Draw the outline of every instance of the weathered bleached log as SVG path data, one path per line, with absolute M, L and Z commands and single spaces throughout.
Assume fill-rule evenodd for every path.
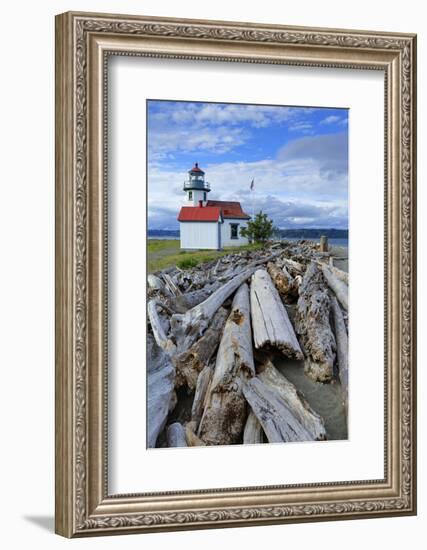
M 154 290 L 161 290 L 165 289 L 165 285 L 163 281 L 158 277 L 155 275 L 151 273 L 147 275 L 147 283 L 149 287 L 150 288 Z
M 252 410 L 248 416 L 245 426 L 243 436 L 243 444 L 258 444 L 264 442 L 263 438 L 264 434 L 262 427 Z
M 348 311 L 348 286 L 334 274 L 330 268 L 326 265 L 322 265 L 323 274 L 328 284 L 331 289 L 335 294 L 337 298 L 346 311 Z
M 195 423 L 195 432 L 197 431 L 203 412 L 205 399 L 208 388 L 211 380 L 212 374 L 212 369 L 208 364 L 202 370 L 198 376 L 191 412 L 191 421 Z
M 334 276 L 348 286 L 349 284 L 349 276 L 348 272 L 342 270 L 333 265 L 331 261 L 335 257 L 330 257 L 330 261 L 327 267 Z M 325 265 L 323 261 L 318 260 L 318 264 L 321 266 Z M 335 259 L 340 260 L 345 258 L 338 257 Z
M 196 426 L 195 422 L 191 421 L 186 424 L 185 429 L 186 440 L 187 442 L 187 446 L 191 447 L 196 446 L 206 446 L 206 443 L 199 438 L 196 434 L 195 432 L 196 430 Z
M 329 322 L 330 308 L 330 299 L 321 269 L 315 262 L 311 262 L 307 269 L 300 287 L 295 320 L 296 331 L 299 335 L 306 354 L 305 365 L 305 372 L 316 381 L 327 382 L 332 379 L 336 348 L 335 339 Z
M 284 266 L 281 271 L 274 263 L 270 262 L 267 265 L 267 270 L 279 293 L 283 300 L 288 303 L 293 301 L 297 294 L 297 288 L 294 282 L 294 280 L 288 272 Z
M 211 319 L 215 313 L 228 297 L 243 283 L 251 276 L 255 268 L 250 268 L 235 277 L 222 286 L 212 294 L 206 300 L 189 310 L 184 314 L 176 314 L 171 317 L 171 329 L 177 341 L 179 351 L 183 351 L 187 349 L 201 336 L 208 326 Z
M 167 443 L 168 447 L 187 447 L 186 433 L 184 428 L 181 423 L 177 422 L 170 424 L 167 428 L 166 433 Z
M 329 268 L 336 277 L 343 282 L 348 286 L 349 284 L 349 276 L 348 272 L 342 270 L 332 265 L 333 266 L 329 266 Z
M 184 295 L 176 297 L 176 302 L 180 305 L 184 306 L 187 309 L 191 309 L 205 300 L 215 291 L 222 285 L 219 281 L 214 281 L 216 282 L 206 284 L 203 288 L 189 292 L 187 291 Z
M 243 387 L 243 393 L 251 408 L 261 425 L 270 443 L 279 442 L 309 441 L 313 440 L 312 434 L 306 429 L 294 415 L 278 392 L 272 389 L 256 377 L 246 381 Z
M 176 346 L 166 335 L 158 314 L 157 309 L 158 306 L 163 307 L 164 305 L 159 302 L 155 299 L 148 301 L 147 310 L 153 334 L 157 344 L 169 354 L 174 355 L 176 351 Z
M 343 404 L 346 411 L 348 407 L 348 335 L 343 315 L 341 309 L 335 296 L 331 296 L 331 306 L 333 317 L 337 350 L 338 370 L 339 377 L 341 384 L 343 400 Z
M 254 376 L 255 370 L 253 355 L 250 316 L 249 293 L 247 284 L 242 284 L 234 297 L 230 315 L 227 320 L 217 354 L 216 363 L 206 401 L 206 405 L 200 424 L 198 436 L 209 445 L 226 445 L 240 442 L 246 418 L 246 403 L 242 393 L 242 385 L 245 378 Z
M 298 294 L 299 294 L 299 289 L 302 283 L 302 276 L 300 275 L 296 275 L 294 279 L 294 284 Z
M 251 299 L 251 311 L 255 349 L 272 347 L 279 349 L 284 355 L 298 359 L 303 359 L 303 355 L 292 325 L 289 319 L 288 314 L 272 281 L 268 273 L 264 269 L 259 269 L 254 274 L 252 278 L 250 295 Z
M 148 335 L 147 340 L 147 445 L 151 448 L 156 446 L 157 437 L 164 427 L 169 411 L 170 413 L 174 393 L 175 377 L 175 370 L 168 355 L 157 345 L 151 335 Z
M 297 389 L 283 374 L 278 371 L 271 361 L 267 361 L 262 367 L 257 377 L 265 384 L 280 395 L 285 402 L 291 412 L 299 421 L 304 428 L 310 433 L 313 440 L 322 440 L 326 439 L 326 431 L 324 422 L 320 415 L 314 411 L 301 393 Z
M 182 294 L 181 290 L 178 287 L 175 283 L 170 275 L 166 273 L 162 273 L 162 277 L 166 285 L 166 286 L 169 290 L 174 296 L 178 296 Z
M 161 270 L 160 275 L 163 276 L 163 274 L 168 274 L 170 275 L 177 271 L 181 271 L 179 267 L 178 269 L 178 266 L 170 266 Z
M 211 358 L 218 346 L 220 339 L 227 317 L 227 312 L 224 308 L 220 307 L 213 317 L 209 326 L 201 338 L 194 343 L 189 349 L 178 354 L 173 359 L 177 372 L 177 387 L 185 383 L 190 389 L 195 389 L 198 377 L 203 368 L 208 365 Z
M 300 263 L 288 258 L 282 258 L 282 261 L 285 267 L 289 270 L 291 274 L 296 275 L 300 275 L 304 272 L 304 268 L 303 264 Z
M 197 269 L 197 271 L 192 270 L 189 274 L 191 281 L 191 285 L 187 288 L 187 292 L 193 289 L 196 290 L 202 288 L 206 285 L 212 282 L 215 280 L 211 278 L 208 270 L 203 270 Z
M 331 254 L 330 252 L 318 251 L 313 254 L 314 259 L 315 258 L 320 258 L 328 260 Z

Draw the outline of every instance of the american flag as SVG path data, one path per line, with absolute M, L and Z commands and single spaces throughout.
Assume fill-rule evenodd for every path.
M 254 188 L 254 179 L 252 179 L 250 186 L 250 187 L 251 192 Z

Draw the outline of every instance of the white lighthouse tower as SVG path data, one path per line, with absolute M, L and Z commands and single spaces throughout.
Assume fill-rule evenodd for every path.
M 197 161 L 193 168 L 188 171 L 189 176 L 188 180 L 184 182 L 184 190 L 186 193 L 186 206 L 206 206 L 207 202 L 207 195 L 210 191 L 210 187 L 209 183 L 205 181 L 205 172 L 199 168 Z

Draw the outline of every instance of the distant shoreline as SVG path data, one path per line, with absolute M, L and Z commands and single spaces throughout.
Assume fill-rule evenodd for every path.
M 348 238 L 340 238 L 328 237 L 329 245 L 340 246 L 348 249 Z M 315 237 L 304 237 L 300 236 L 298 237 L 282 237 L 278 239 L 273 240 L 287 240 L 291 241 L 306 240 L 317 242 L 320 240 Z M 149 235 L 148 238 L 150 240 L 179 240 L 179 236 L 153 235 Z
M 294 240 L 307 239 L 316 241 L 322 236 L 326 236 L 330 239 L 343 239 L 348 241 L 348 229 L 322 228 L 302 228 L 298 229 L 279 229 L 272 239 L 277 240 L 281 240 L 285 239 Z M 179 239 L 180 235 L 179 230 L 148 229 L 148 238 L 151 239 L 155 238 L 160 239 Z

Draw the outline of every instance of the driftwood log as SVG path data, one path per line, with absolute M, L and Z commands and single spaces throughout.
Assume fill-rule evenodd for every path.
M 348 407 L 348 336 L 346 327 L 341 309 L 334 295 L 331 298 L 331 305 L 333 317 L 337 349 L 338 373 L 342 389 L 343 405 L 346 411 Z
M 315 262 L 311 262 L 307 269 L 300 287 L 295 320 L 297 332 L 301 338 L 306 355 L 305 364 L 305 373 L 318 382 L 329 382 L 333 377 L 333 371 L 336 347 L 335 339 L 329 322 L 330 310 L 330 299 L 321 269 Z
M 147 279 L 147 283 L 149 288 L 155 290 L 165 290 L 165 285 L 163 281 L 160 278 L 153 274 L 148 274 Z
M 227 298 L 244 282 L 252 275 L 254 268 L 245 270 L 243 273 L 235 277 L 215 291 L 211 296 L 201 303 L 191 309 L 184 314 L 176 314 L 171 317 L 171 329 L 178 343 L 179 350 L 183 351 L 187 349 L 201 336 L 208 326 L 211 319 Z
M 175 283 L 172 277 L 167 273 L 162 273 L 162 276 L 167 288 L 168 288 L 169 292 L 175 296 L 178 296 L 182 294 L 181 290 L 179 288 Z
M 336 413 L 344 417 L 347 413 L 348 391 L 348 338 L 346 301 L 348 294 L 348 274 L 328 263 L 329 254 L 319 254 L 317 244 L 307 240 L 268 243 L 262 250 L 242 250 L 188 269 L 169 268 L 147 276 L 149 349 L 147 370 L 148 400 L 147 442 L 149 446 L 194 446 L 265 443 L 269 441 L 310 441 L 325 438 L 324 421 L 310 406 L 295 386 L 286 377 L 286 364 L 276 355 L 282 366 L 279 371 L 272 363 L 273 353 L 279 352 L 290 358 L 305 359 L 305 372 L 316 381 L 327 382 L 339 376 L 344 407 Z
M 186 447 L 187 445 L 186 437 L 186 433 L 184 428 L 181 423 L 177 422 L 171 424 L 167 427 L 166 434 L 168 447 Z
M 162 431 L 171 408 L 171 401 L 174 395 L 175 375 L 175 370 L 168 355 L 158 346 L 152 337 L 148 334 L 147 341 L 148 362 L 147 367 L 147 446 L 151 448 L 156 446 L 156 442 L 159 434 Z
M 176 347 L 172 340 L 167 337 L 164 330 L 163 326 L 158 313 L 157 308 L 162 306 L 157 299 L 153 299 L 148 302 L 147 309 L 149 319 L 152 331 L 157 344 L 165 351 L 170 355 L 174 355 L 176 351 Z
M 206 401 L 206 406 L 201 420 L 198 434 L 201 439 L 210 445 L 223 445 L 236 443 L 240 441 L 245 423 L 247 413 L 245 399 L 242 393 L 243 379 L 254 376 L 255 371 L 252 347 L 252 340 L 250 318 L 249 291 L 247 285 L 243 284 L 236 293 L 233 300 L 231 312 L 224 329 L 222 338 L 219 346 L 215 368 Z
M 335 294 L 338 300 L 347 312 L 348 310 L 348 286 L 339 278 L 332 271 L 328 266 L 324 265 L 322 267 L 323 274 L 328 284 L 331 289 Z
M 283 300 L 287 303 L 294 301 L 298 294 L 298 287 L 295 283 L 293 278 L 288 272 L 285 266 L 281 269 L 275 264 L 270 261 L 267 265 L 267 270 L 279 293 Z
M 305 267 L 300 263 L 288 258 L 282 258 L 282 262 L 287 269 L 290 273 L 292 276 L 301 275 L 304 273 Z
M 326 439 L 326 430 L 323 420 L 318 413 L 315 412 L 300 392 L 296 388 L 283 374 L 279 372 L 271 361 L 267 361 L 261 368 L 262 370 L 258 373 L 258 378 L 265 384 L 280 395 L 287 405 L 292 414 L 311 435 L 313 440 L 322 440 Z
M 280 394 L 261 381 L 257 376 L 245 382 L 243 389 L 243 393 L 253 411 L 260 423 L 270 443 L 277 442 L 308 441 L 313 439 L 312 435 L 299 421 L 293 414 Z
M 223 285 L 214 292 L 205 300 L 183 314 L 176 314 L 171 317 L 171 329 L 177 343 L 178 351 L 183 351 L 189 348 L 203 333 L 206 329 L 210 320 L 217 310 L 224 302 L 243 283 L 250 278 L 258 265 L 264 264 L 276 257 L 279 253 L 276 253 L 257 260 L 248 264 L 246 268 Z
M 196 434 L 196 424 L 192 421 L 187 423 L 185 427 L 185 431 L 187 446 L 191 447 L 198 446 L 206 446 L 205 442 L 202 441 Z
M 243 436 L 243 444 L 256 444 L 263 443 L 264 439 L 264 433 L 261 425 L 254 413 L 251 411 L 248 416 L 245 426 Z
M 349 284 L 349 274 L 346 272 L 332 265 L 328 265 L 329 269 L 335 277 L 343 282 L 348 286 Z
M 208 365 L 211 358 L 218 346 L 220 339 L 228 314 L 224 308 L 220 307 L 214 316 L 211 323 L 201 338 L 194 343 L 191 348 L 175 356 L 173 361 L 177 371 L 177 377 L 176 384 L 179 386 L 185 383 L 191 390 L 195 390 L 199 374 L 203 368 Z
M 278 292 L 266 270 L 260 269 L 254 273 L 251 283 L 251 312 L 254 338 L 255 348 L 278 348 L 284 355 L 298 359 L 302 359 L 303 355 L 292 325 Z
M 211 381 L 213 369 L 207 364 L 202 370 L 198 376 L 191 412 L 191 421 L 194 422 L 194 430 L 196 433 L 203 413 L 206 395 L 209 386 Z
M 214 281 L 216 282 L 206 284 L 203 288 L 189 292 L 186 292 L 185 295 L 178 296 L 176 300 L 177 303 L 183 306 L 187 309 L 191 309 L 205 300 L 215 291 L 222 285 L 219 281 Z

